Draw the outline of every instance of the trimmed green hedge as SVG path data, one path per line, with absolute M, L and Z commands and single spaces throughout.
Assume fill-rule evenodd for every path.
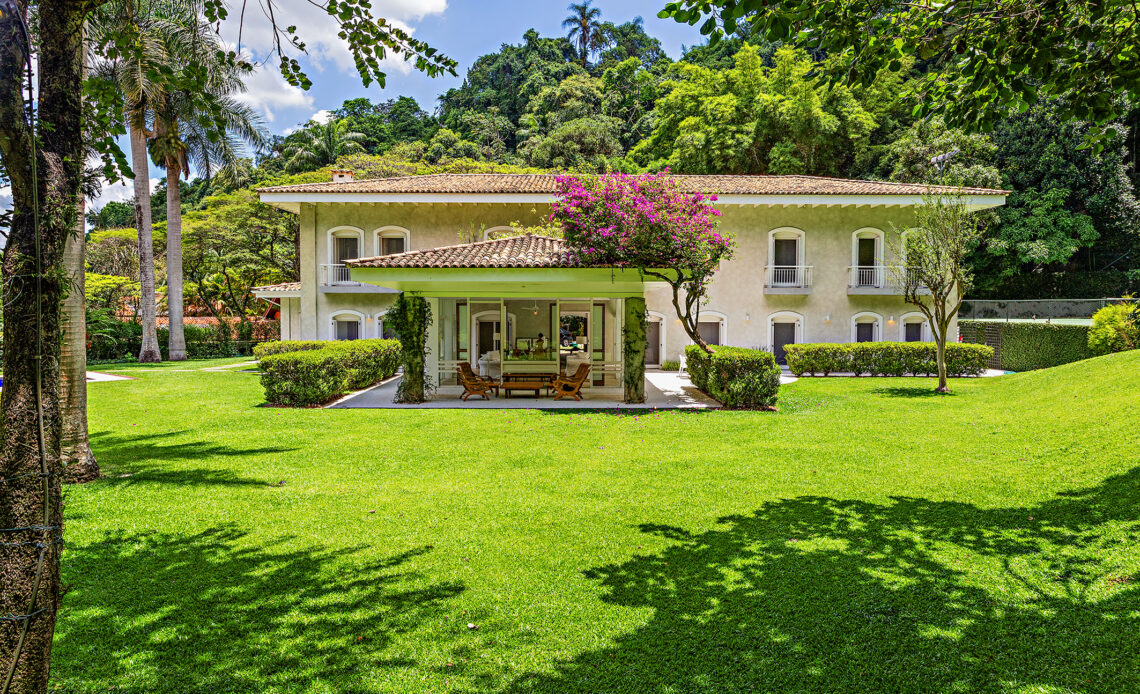
M 393 376 L 400 363 L 400 346 L 396 340 L 371 339 L 346 341 L 281 341 L 258 346 L 262 375 L 261 380 L 268 403 L 293 406 L 322 404 L 350 391 L 364 388 Z
M 786 363 L 795 376 L 851 372 L 856 375 L 903 376 L 907 375 L 926 376 L 937 374 L 936 347 L 934 343 L 914 342 L 865 342 L 861 343 L 819 343 L 786 345 Z M 955 377 L 981 374 L 987 367 L 987 363 L 993 354 L 993 349 L 984 345 L 951 343 L 946 346 L 947 375 Z
M 713 346 L 711 356 L 696 345 L 688 345 L 685 354 L 691 380 L 697 387 L 729 408 L 740 409 L 768 408 L 774 406 L 777 400 L 781 372 L 772 354 L 765 351 L 735 347 Z
M 1002 322 L 1000 326 L 1000 343 L 998 347 L 1001 368 L 1010 371 L 1025 371 L 1051 367 L 1091 358 L 1096 355 L 1088 346 L 1089 326 L 1050 323 Z M 985 321 L 959 320 L 959 333 L 964 343 L 985 344 L 985 327 L 995 323 Z

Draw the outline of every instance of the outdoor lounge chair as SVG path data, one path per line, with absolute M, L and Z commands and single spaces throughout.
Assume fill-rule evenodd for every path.
M 497 384 L 493 381 L 476 375 L 468 362 L 461 362 L 457 370 L 458 379 L 464 390 L 461 396 L 462 400 L 466 401 L 471 395 L 480 395 L 489 400 L 490 398 L 489 392 L 497 389 Z
M 554 400 L 570 397 L 580 401 L 582 399 L 580 391 L 588 376 L 591 366 L 587 363 L 580 363 L 577 369 L 573 376 L 567 378 L 560 376 L 553 381 L 553 386 L 555 393 Z

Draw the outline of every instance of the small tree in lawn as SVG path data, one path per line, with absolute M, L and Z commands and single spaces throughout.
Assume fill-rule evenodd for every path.
M 668 172 L 635 176 L 615 173 L 594 177 L 558 176 L 560 198 L 552 204 L 551 220 L 562 227 L 565 241 L 572 249 L 578 261 L 590 265 L 636 268 L 643 276 L 666 282 L 672 290 L 672 302 L 685 331 L 694 342 L 707 352 L 712 352 L 698 332 L 700 305 L 706 300 L 709 286 L 720 261 L 731 259 L 735 246 L 734 238 L 717 231 L 717 218 L 721 213 L 710 205 L 717 197 L 680 191 Z
M 960 199 L 928 195 L 915 211 L 916 223 L 905 235 L 905 239 L 897 255 L 906 261 L 892 271 L 903 290 L 905 302 L 916 306 L 926 318 L 935 340 L 938 376 L 937 393 L 949 393 L 945 354 L 950 325 L 960 309 L 964 295 L 973 287 L 973 276 L 966 262 L 968 256 L 979 242 L 982 230 L 980 222 Z

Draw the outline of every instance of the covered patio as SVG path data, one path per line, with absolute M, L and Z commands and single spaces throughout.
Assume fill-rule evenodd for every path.
M 426 300 L 433 318 L 426 335 L 428 350 L 424 373 L 435 387 L 434 401 L 473 407 L 539 407 L 548 402 L 581 402 L 584 407 L 608 406 L 616 403 L 641 404 L 645 388 L 636 387 L 645 368 L 645 283 L 637 269 L 581 266 L 559 238 L 526 235 L 349 261 L 352 280 L 410 293 Z M 379 387 L 364 400 L 376 406 L 395 395 L 395 385 Z M 659 388 L 661 405 L 670 400 Z
M 632 404 L 623 402 L 623 388 L 613 386 L 591 388 L 587 396 L 580 401 L 569 399 L 555 400 L 550 397 L 473 398 L 466 401 L 459 399 L 462 389 L 457 386 L 440 386 L 432 400 L 417 404 L 400 404 L 393 402 L 399 377 L 374 387 L 349 396 L 329 406 L 335 409 L 486 409 L 596 410 L 601 409 L 628 410 L 634 411 L 674 409 L 697 410 L 719 408 L 720 404 L 695 388 L 688 379 L 673 372 L 654 370 L 645 373 L 645 402 Z

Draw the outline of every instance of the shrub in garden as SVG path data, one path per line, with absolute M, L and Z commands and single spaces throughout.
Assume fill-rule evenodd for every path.
M 696 345 L 689 345 L 685 352 L 691 380 L 697 387 L 729 408 L 747 409 L 770 408 L 776 404 L 781 372 L 772 354 L 765 351 L 734 347 L 713 346 L 711 355 Z
M 786 345 L 787 366 L 797 377 L 805 374 L 826 376 L 831 373 L 850 372 L 856 375 L 903 376 L 907 375 L 924 376 L 937 374 L 936 345 L 932 343 L 906 342 L 866 342 L 862 343 L 827 343 Z M 946 363 L 948 376 L 978 375 L 984 371 L 993 353 L 992 348 L 977 344 L 951 344 L 946 345 Z
M 1093 316 L 1092 326 L 1088 334 L 1088 346 L 1093 355 L 1102 355 L 1140 348 L 1140 303 L 1125 303 L 1106 306 L 1097 311 Z
M 1001 322 L 1000 327 L 1000 367 L 1012 371 L 1025 371 L 1051 367 L 1091 358 L 1097 354 L 1090 347 L 1089 326 L 1054 323 L 1022 322 Z M 962 341 L 969 343 L 986 343 L 986 326 L 994 323 L 985 321 L 963 320 L 958 323 Z
M 396 340 L 367 339 L 347 341 L 280 341 L 260 344 L 254 349 L 263 372 L 261 380 L 269 403 L 287 405 L 308 405 L 321 404 L 350 391 L 364 388 L 393 376 L 399 366 L 401 352 L 399 344 Z

